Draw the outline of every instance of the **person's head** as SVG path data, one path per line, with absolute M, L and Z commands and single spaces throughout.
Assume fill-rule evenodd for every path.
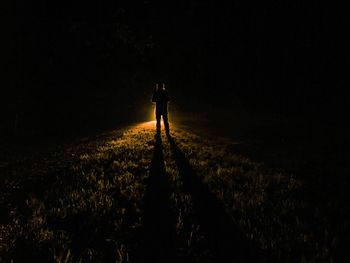
M 156 90 L 164 90 L 165 88 L 165 84 L 162 82 L 157 82 L 156 85 Z

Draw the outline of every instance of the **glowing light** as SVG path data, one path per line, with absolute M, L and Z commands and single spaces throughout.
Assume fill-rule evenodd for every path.
M 149 121 L 138 124 L 133 128 L 136 128 L 150 129 L 155 130 L 156 128 L 156 120 L 152 120 L 154 121 Z M 161 123 L 161 128 L 164 129 L 164 124 L 162 120 Z M 170 126 L 173 126 L 171 125 L 173 124 L 169 123 Z
M 149 120 L 151 120 L 155 121 L 155 105 L 153 105 L 150 109 L 149 114 L 148 112 L 148 116 Z
M 144 122 L 137 125 L 137 127 L 147 129 L 155 129 L 156 125 L 156 121 L 147 121 L 149 122 Z
M 150 129 L 155 130 L 156 128 L 156 122 L 155 109 L 155 105 L 153 105 L 153 106 L 146 110 L 146 121 L 148 118 L 148 121 L 136 124 L 133 128 L 137 128 Z M 161 129 L 164 130 L 164 123 L 162 118 L 161 121 Z M 172 126 L 171 122 L 169 121 L 170 128 Z

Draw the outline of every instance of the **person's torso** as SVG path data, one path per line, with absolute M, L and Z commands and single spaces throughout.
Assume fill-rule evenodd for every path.
M 167 109 L 167 105 L 169 98 L 168 100 L 168 95 L 167 91 L 163 90 L 161 91 L 157 91 L 156 96 L 156 106 L 157 110 L 166 111 Z

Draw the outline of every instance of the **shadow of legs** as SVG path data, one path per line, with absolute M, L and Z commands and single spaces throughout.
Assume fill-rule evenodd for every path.
M 156 136 L 154 153 L 150 168 L 150 175 L 144 199 L 144 244 L 141 253 L 137 256 L 139 257 L 138 262 L 173 262 L 174 255 L 173 248 L 174 247 L 173 242 L 175 233 L 172 228 L 173 223 L 169 200 L 170 197 L 168 180 L 165 169 L 161 136 Z
M 183 181 L 185 190 L 191 194 L 193 198 L 195 213 L 197 214 L 198 220 L 209 241 L 212 251 L 216 257 L 218 262 L 264 262 L 263 257 L 258 260 L 252 245 L 242 234 L 234 224 L 221 203 L 217 201 L 216 197 L 209 191 L 208 186 L 201 181 L 192 168 L 185 156 L 172 137 L 168 135 L 168 141 L 169 141 L 173 157 L 178 167 L 180 175 Z

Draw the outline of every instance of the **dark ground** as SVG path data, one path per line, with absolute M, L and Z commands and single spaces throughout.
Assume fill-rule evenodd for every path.
M 320 206 L 323 218 L 337 236 L 337 245 L 332 257 L 335 262 L 342 262 L 342 256 L 345 251 L 348 238 L 348 230 L 343 224 L 349 216 L 347 204 L 349 183 L 347 176 L 349 171 L 348 160 L 348 142 L 337 131 L 326 125 L 316 127 L 299 120 L 289 122 L 276 118 L 253 116 L 242 110 L 235 115 L 219 112 L 213 117 L 209 114 L 182 113 L 173 106 L 173 118 L 178 129 L 188 130 L 195 134 L 206 137 L 213 142 L 220 138 L 228 138 L 234 141 L 227 150 L 235 154 L 240 154 L 262 163 L 272 169 L 284 171 L 303 182 L 303 192 L 302 199 L 307 201 L 311 211 Z M 184 191 L 190 193 L 193 198 L 194 213 L 191 220 L 198 222 L 209 241 L 207 245 L 215 258 L 237 257 L 242 262 L 249 262 L 242 259 L 248 255 L 258 255 L 262 252 L 245 252 L 255 245 L 246 245 L 244 239 L 240 239 L 240 232 L 227 216 L 220 204 L 198 177 L 182 151 L 172 139 L 155 138 L 153 158 L 150 164 L 150 176 L 144 198 L 144 230 L 141 234 L 145 243 L 137 253 L 141 259 L 148 258 L 161 262 L 170 256 L 177 263 L 177 252 L 173 251 L 175 231 L 170 227 L 175 224 L 173 212 L 169 208 L 171 182 L 167 181 L 163 153 L 163 144 L 168 144 L 183 183 Z M 98 145 L 103 145 L 110 137 L 109 133 L 92 132 L 82 137 L 77 135 L 70 138 L 53 140 L 48 143 L 39 139 L 26 141 L 21 146 L 18 141 L 3 151 L 1 169 L 7 173 L 22 164 L 24 169 L 28 165 L 40 170 L 53 169 L 50 173 L 59 174 L 63 171 L 57 164 L 61 162 L 64 168 L 69 163 L 73 164 L 79 155 L 91 151 L 95 151 Z M 35 192 L 40 196 L 40 192 L 51 187 L 52 180 L 44 177 L 39 179 L 37 172 L 32 173 L 29 169 L 25 173 L 30 175 L 30 179 L 25 179 L 25 185 L 19 186 L 27 189 L 20 195 L 16 194 L 10 199 L 19 200 L 25 197 L 27 192 Z M 232 243 L 238 250 L 243 254 L 230 253 Z M 59 152 L 68 152 L 73 155 L 70 161 L 65 154 L 60 157 Z M 189 260 L 190 256 L 182 256 L 182 260 Z M 112 135 L 117 129 L 111 129 Z M 157 251 L 155 259 L 153 251 Z M 301 216 L 308 218 L 307 214 Z M 17 183 L 21 184 L 22 178 Z

